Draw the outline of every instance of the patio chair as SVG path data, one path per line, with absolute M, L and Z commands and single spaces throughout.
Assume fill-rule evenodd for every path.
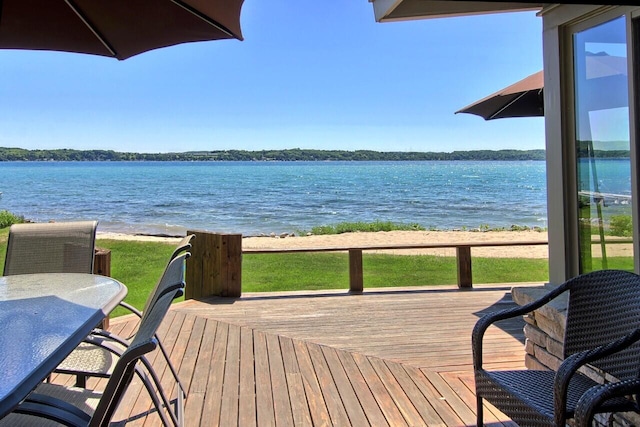
M 91 335 L 81 344 L 56 368 L 54 372 L 68 374 L 76 376 L 76 386 L 86 388 L 86 378 L 91 377 L 107 378 L 111 376 L 117 360 L 125 349 L 129 346 L 130 340 L 136 336 L 122 337 L 102 329 L 94 329 Z M 191 246 L 190 240 L 195 236 L 189 235 L 182 239 L 173 252 L 163 275 L 147 299 L 143 311 L 138 310 L 129 304 L 121 303 L 124 307 L 129 309 L 134 314 L 142 319 L 156 300 L 161 289 L 162 281 L 176 258 L 180 258 Z M 186 391 L 175 368 L 171 362 L 169 354 L 156 335 L 157 344 L 178 387 L 178 394 L 181 400 L 186 398 Z M 159 381 L 151 375 L 161 397 L 165 402 L 169 400 Z M 179 271 L 182 282 L 184 280 L 183 268 Z M 174 418 L 174 424 L 179 424 Z M 144 385 L 150 387 L 151 383 Z
M 186 236 L 182 238 L 175 248 L 169 259 L 169 263 L 175 258 L 184 252 L 189 250 L 192 246 L 190 242 L 196 236 L 192 234 Z M 156 284 L 149 297 L 146 301 L 142 311 L 139 310 L 133 306 L 123 301 L 120 305 L 128 310 L 132 313 L 141 318 L 143 314 L 147 309 L 152 299 L 154 294 L 157 290 L 158 284 Z M 129 339 L 133 337 L 132 334 Z
M 6 276 L 19 274 L 42 273 L 93 273 L 95 241 L 97 221 L 77 221 L 75 222 L 37 223 L 14 224 L 10 228 L 3 274 Z
M 182 275 L 183 261 L 188 255 L 182 254 L 171 262 L 160 282 L 156 298 L 144 314 L 138 332 L 129 346 L 122 352 L 102 393 L 82 388 L 46 383 L 40 385 L 10 414 L 0 421 L 0 426 L 32 425 L 37 426 L 46 425 L 46 419 L 72 426 L 105 426 L 109 424 L 135 374 L 148 383 L 147 374 L 157 377 L 145 356 L 157 348 L 156 332 L 167 312 L 173 299 L 183 294 L 184 286 Z M 170 425 L 165 410 L 177 418 L 182 426 L 182 402 L 176 403 L 178 414 L 173 415 L 171 407 L 164 401 L 164 408 L 154 391 L 147 388 L 164 426 Z
M 636 385 L 633 393 L 639 392 L 640 369 L 640 276 L 629 272 L 614 270 L 602 270 L 578 276 L 567 281 L 541 298 L 524 306 L 490 314 L 480 319 L 476 324 L 472 334 L 473 357 L 476 386 L 478 426 L 483 426 L 483 399 L 487 400 L 521 426 L 564 426 L 567 420 L 573 418 L 579 401 L 583 403 L 594 390 L 603 389 L 597 382 L 577 370 L 586 364 L 601 370 L 612 378 L 613 385 L 603 387 L 621 388 L 630 382 Z M 557 372 L 533 370 L 489 371 L 483 368 L 483 335 L 489 326 L 500 320 L 520 316 L 541 307 L 568 291 L 568 300 L 564 344 L 564 360 Z M 587 418 L 595 413 L 618 412 L 638 409 L 637 403 L 622 394 L 607 396 L 589 408 Z

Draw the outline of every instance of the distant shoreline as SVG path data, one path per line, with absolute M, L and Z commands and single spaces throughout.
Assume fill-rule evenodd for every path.
M 514 149 L 453 151 L 449 152 L 393 151 L 356 150 L 352 151 L 344 150 L 290 149 L 250 151 L 242 150 L 190 151 L 183 152 L 155 153 L 119 152 L 111 150 L 84 150 L 64 149 L 34 150 L 0 147 L 0 161 L 212 161 L 243 161 L 272 162 L 309 161 L 313 162 L 332 161 L 546 161 L 546 153 L 545 149 L 522 150 Z M 593 157 L 600 159 L 617 159 L 630 157 L 630 150 L 594 150 Z
M 63 149 L 41 150 L 30 150 L 19 148 L 6 148 L 0 147 L 0 161 L 215 161 L 248 161 L 269 162 L 280 161 L 284 162 L 293 161 L 455 161 L 514 161 L 545 160 L 545 150 L 541 149 L 533 150 L 518 150 L 514 149 L 458 151 L 448 152 L 384 152 L 369 150 L 357 150 L 353 151 L 341 150 L 291 149 L 251 151 L 239 150 L 195 151 L 164 153 L 150 153 L 118 152 L 111 150 L 79 150 Z

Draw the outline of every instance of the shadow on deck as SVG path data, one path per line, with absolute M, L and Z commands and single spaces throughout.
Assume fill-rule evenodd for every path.
M 482 314 L 512 306 L 508 285 L 478 285 L 471 290 L 462 291 L 455 287 L 368 289 L 361 295 L 348 295 L 344 291 L 247 294 L 238 299 L 211 298 L 200 301 L 190 300 L 174 305 L 162 326 L 161 336 L 187 388 L 186 426 L 272 426 L 317 425 L 354 426 L 473 426 L 476 422 L 470 336 L 475 323 Z M 505 369 L 524 369 L 523 321 L 518 319 L 490 328 L 486 335 L 485 365 Z M 149 401 L 139 385 L 134 388 L 119 410 L 119 417 L 133 419 L 131 425 L 159 425 L 158 417 L 149 411 Z M 485 412 L 487 426 L 514 425 L 505 416 L 489 406 Z M 111 320 L 111 330 L 125 334 L 135 326 L 133 318 L 126 316 Z M 170 376 L 158 359 L 154 361 L 169 385 Z

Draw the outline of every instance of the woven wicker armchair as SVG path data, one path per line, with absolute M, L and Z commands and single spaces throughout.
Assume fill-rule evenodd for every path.
M 624 396 L 640 392 L 640 287 L 640 276 L 629 272 L 614 270 L 604 270 L 586 274 L 570 279 L 538 300 L 524 306 L 490 314 L 480 319 L 473 330 L 472 341 L 477 403 L 478 427 L 483 425 L 483 399 L 487 400 L 521 426 L 565 426 L 567 420 L 575 417 L 579 425 L 590 425 L 593 415 L 599 413 L 638 411 L 637 401 Z M 557 372 L 530 370 L 508 371 L 488 371 L 483 368 L 482 339 L 485 332 L 489 326 L 500 320 L 523 315 L 541 307 L 565 292 L 569 292 L 564 345 L 564 360 Z M 601 385 L 579 372 L 579 368 L 586 364 L 601 370 L 616 379 L 607 385 Z

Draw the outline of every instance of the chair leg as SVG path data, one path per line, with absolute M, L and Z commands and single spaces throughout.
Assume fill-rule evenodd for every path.
M 482 397 L 478 396 L 477 397 L 477 427 L 481 427 L 484 425 L 483 422 L 483 401 Z
M 180 392 L 186 395 L 186 392 L 184 387 L 175 368 L 171 362 L 169 355 L 167 351 L 162 344 L 158 337 L 158 345 L 163 355 L 166 360 L 167 365 L 171 372 L 178 385 Z M 156 337 L 157 339 L 157 334 Z
M 180 419 L 179 408 L 175 411 L 171 411 L 171 401 L 162 386 L 160 379 L 146 358 L 142 357 L 141 360 L 146 369 L 146 374 L 142 377 L 143 373 L 138 369 L 138 374 L 149 390 L 151 390 L 151 380 L 156 386 L 157 394 L 168 411 L 170 417 L 175 427 L 180 427 L 184 425 Z M 183 396 L 182 390 L 178 385 L 178 397 Z M 159 406 L 157 410 L 161 410 Z M 178 403 L 182 403 L 179 400 Z
M 87 376 L 79 374 L 77 374 L 76 377 L 76 381 L 75 386 L 81 388 L 87 388 L 86 384 Z
M 162 399 L 162 403 L 159 399 L 147 375 L 139 369 L 136 369 L 136 373 L 146 389 L 159 416 L 164 427 L 179 426 L 176 415 L 172 412 L 170 402 L 166 400 L 166 398 L 160 389 L 159 392 Z M 164 412 L 165 409 L 168 411 L 171 418 L 171 423 Z

